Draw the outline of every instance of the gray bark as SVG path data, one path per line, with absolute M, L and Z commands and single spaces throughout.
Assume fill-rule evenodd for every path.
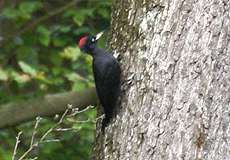
M 95 151 L 95 159 L 116 160 L 174 160 L 179 159 L 188 160 L 192 159 L 201 160 L 230 160 L 230 0 L 154 0 L 115 0 L 113 9 L 110 45 L 112 49 L 115 53 L 120 55 L 123 73 L 123 88 L 124 92 L 121 98 L 121 104 L 118 108 L 118 112 L 114 116 L 113 122 L 106 128 L 104 136 L 98 129 Z

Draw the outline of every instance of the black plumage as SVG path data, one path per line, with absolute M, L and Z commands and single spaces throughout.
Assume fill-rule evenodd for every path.
M 97 36 L 88 36 L 81 38 L 79 42 L 79 46 L 81 50 L 93 56 L 93 70 L 96 88 L 97 93 L 101 104 L 104 110 L 105 117 L 102 122 L 102 128 L 104 129 L 105 126 L 109 123 L 112 118 L 112 117 L 116 103 L 120 93 L 120 76 L 121 72 L 119 64 L 115 57 L 110 53 L 109 53 L 103 49 L 97 48 L 96 45 L 98 38 Z

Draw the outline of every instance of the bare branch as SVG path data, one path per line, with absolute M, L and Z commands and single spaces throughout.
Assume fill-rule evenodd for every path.
M 22 133 L 23 132 L 19 132 L 16 138 L 16 142 L 13 154 L 12 159 L 13 160 L 15 160 L 16 155 L 18 146 L 20 142 L 20 137 Z
M 46 140 L 46 138 L 51 132 L 56 131 L 63 131 L 61 132 L 67 131 L 74 130 L 74 128 L 58 128 L 58 126 L 62 124 L 65 119 L 70 111 L 74 112 L 76 114 L 71 114 L 71 116 L 69 115 L 68 117 L 73 117 L 79 113 L 85 112 L 86 111 L 91 108 L 93 107 L 91 106 L 86 108 L 80 111 L 74 111 L 73 105 L 68 104 L 68 106 L 64 113 L 62 115 L 58 122 L 44 133 L 42 137 L 41 135 L 41 138 L 35 142 L 35 136 L 37 132 L 38 127 L 41 120 L 41 117 L 37 117 L 36 119 L 36 123 L 35 123 L 31 139 L 30 146 L 28 149 L 18 160 L 22 160 L 28 156 L 28 155 L 34 148 L 39 146 L 39 144 L 46 143 L 54 142 L 58 142 L 61 140 L 59 139 L 50 139 Z M 15 158 L 17 151 L 18 145 L 20 142 L 20 136 L 22 133 L 23 132 L 19 132 L 18 136 L 16 138 L 16 143 L 14 151 L 12 158 L 12 160 L 15 160 Z M 86 123 L 91 121 L 89 120 L 85 120 L 87 121 L 76 121 L 74 122 L 81 123 Z M 36 159 L 36 158 L 37 157 L 33 158 Z
M 56 124 L 47 131 L 42 137 L 39 142 L 45 141 L 44 140 L 47 136 L 47 135 L 53 131 L 56 127 L 62 123 L 65 117 L 70 110 L 70 107 L 68 107 L 65 111 L 60 119 L 57 124 Z
M 41 122 L 41 117 L 37 117 L 36 120 L 36 121 L 33 131 L 31 139 L 30 147 L 32 147 L 33 143 L 34 143 L 34 139 L 37 132 L 37 128 L 39 124 L 40 120 Z
M 38 116 L 44 117 L 45 116 L 53 116 L 53 115 L 61 113 L 65 111 L 67 107 L 67 104 L 71 104 L 75 107 L 82 109 L 90 105 L 96 105 L 97 100 L 95 88 L 90 88 L 80 92 L 71 92 L 55 94 L 46 96 L 41 98 L 33 99 L 27 101 L 14 103 L 5 104 L 0 106 L 0 128 L 3 128 L 16 125 L 26 121 L 32 120 Z

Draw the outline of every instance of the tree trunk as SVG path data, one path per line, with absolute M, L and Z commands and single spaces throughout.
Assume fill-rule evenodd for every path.
M 112 122 L 105 130 L 104 136 L 100 131 L 99 124 L 97 128 L 96 143 L 94 159 L 101 160 L 170 160 L 181 159 L 188 160 L 192 159 L 199 160 L 230 160 L 230 154 L 230 42 L 230 0 L 154 0 L 115 0 L 112 17 L 110 46 L 114 52 L 120 56 L 120 60 L 123 73 L 122 79 L 124 83 L 122 87 L 124 91 L 121 97 L 121 103 L 116 114 Z

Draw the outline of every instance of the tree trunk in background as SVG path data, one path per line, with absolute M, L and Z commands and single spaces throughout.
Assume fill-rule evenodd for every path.
M 121 99 L 121 103 L 113 121 L 105 130 L 105 135 L 101 135 L 99 127 L 96 137 L 95 160 L 170 160 L 180 159 L 189 160 L 229 160 L 230 158 L 230 16 L 230 0 L 157 0 L 153 1 L 143 0 L 115 0 L 112 17 L 110 46 L 115 53 L 120 55 L 122 69 L 123 71 L 123 88 L 124 92 Z
M 97 104 L 97 100 L 95 88 L 88 88 L 83 91 L 75 92 L 69 92 L 53 94 L 49 94 L 43 97 L 35 98 L 26 101 L 14 102 L 2 105 L 0 105 L 0 129 L 14 126 L 23 122 L 26 122 L 34 119 L 39 116 L 53 116 L 60 113 L 64 112 L 67 108 L 69 103 L 70 104 L 74 107 L 72 108 L 77 108 L 82 109 L 90 105 L 95 105 Z

